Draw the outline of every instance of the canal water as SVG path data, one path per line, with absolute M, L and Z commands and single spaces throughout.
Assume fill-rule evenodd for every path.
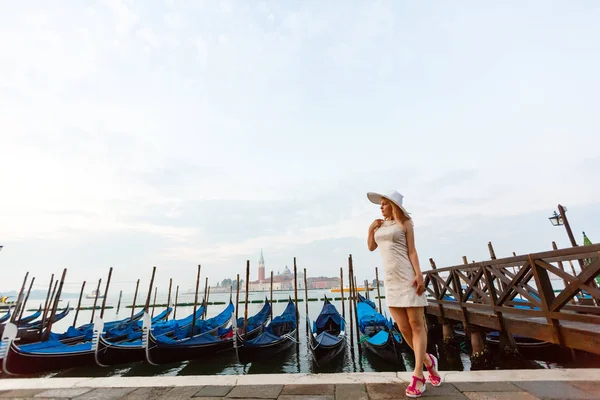
M 319 366 L 314 364 L 307 346 L 308 338 L 306 330 L 306 306 L 304 301 L 298 301 L 300 315 L 298 340 L 296 344 L 275 358 L 263 360 L 244 365 L 238 362 L 234 350 L 203 360 L 196 360 L 161 366 L 153 366 L 143 362 L 107 368 L 90 366 L 41 375 L 47 377 L 99 377 L 122 376 L 163 376 L 241 374 L 362 372 L 412 370 L 414 365 L 414 356 L 411 352 L 404 353 L 404 366 L 397 366 L 386 363 L 359 349 L 356 343 L 347 346 L 345 356 L 328 366 Z M 467 352 L 467 343 L 459 339 L 453 346 L 459 350 L 446 358 L 444 350 L 440 354 L 440 370 L 471 370 L 470 358 Z M 308 290 L 308 299 L 318 298 L 318 301 L 308 301 L 308 312 L 311 322 L 316 319 L 323 305 L 322 299 L 325 294 L 342 313 L 341 300 L 332 300 L 341 297 L 340 293 L 333 293 L 328 290 Z M 117 315 L 118 296 L 108 296 L 107 305 L 115 307 L 105 310 L 104 321 L 127 318 L 131 313 L 131 308 L 124 307 L 132 303 L 132 296 L 123 296 L 120 310 Z M 217 315 L 226 307 L 230 297 L 229 293 L 210 294 L 209 301 L 226 303 L 221 305 L 208 305 L 207 318 Z M 278 291 L 273 293 L 273 316 L 279 315 L 287 305 L 286 300 L 290 297 L 294 298 L 294 291 Z M 267 292 L 249 292 L 248 316 L 252 316 L 262 308 L 263 303 L 253 302 L 263 300 L 270 294 Z M 524 368 L 557 368 L 565 365 L 546 360 L 525 360 Z M 64 332 L 73 322 L 75 312 L 73 309 L 67 317 L 53 326 L 53 332 Z M 439 336 L 430 329 L 429 333 L 431 345 L 441 351 L 444 346 Z M 92 310 L 81 310 L 78 317 L 77 325 L 90 322 Z M 193 312 L 193 306 L 177 306 L 177 318 L 184 318 Z M 194 294 L 180 294 L 178 303 L 194 303 Z M 156 304 L 167 304 L 167 293 L 158 293 Z M 69 300 L 71 307 L 75 307 L 78 299 L 67 299 L 60 301 L 63 308 Z M 348 331 L 350 327 L 349 318 L 349 302 L 345 301 L 345 306 Z M 27 309 L 37 308 L 40 301 L 28 301 Z M 81 307 L 89 307 L 93 305 L 93 299 L 84 299 Z M 378 304 L 376 290 L 370 292 L 371 300 Z M 145 302 L 145 295 L 138 295 L 137 305 Z M 298 290 L 298 300 L 304 300 L 304 290 Z M 244 317 L 244 304 L 240 304 L 239 316 Z M 382 310 L 387 310 L 385 299 L 381 299 Z M 156 307 L 155 314 L 160 313 L 164 309 Z M 240 293 L 240 301 L 244 300 L 244 293 Z M 491 364 L 490 368 L 503 368 Z M 235 292 L 232 299 L 235 303 Z

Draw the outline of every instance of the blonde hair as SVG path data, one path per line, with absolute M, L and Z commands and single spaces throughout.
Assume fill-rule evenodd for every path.
M 392 208 L 392 213 L 394 220 L 398 221 L 404 224 L 404 223 L 408 221 L 412 221 L 411 217 L 403 212 L 394 202 L 388 200 L 388 201 Z

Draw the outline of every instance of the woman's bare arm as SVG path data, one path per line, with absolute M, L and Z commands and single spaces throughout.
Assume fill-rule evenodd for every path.
M 373 221 L 373 222 L 369 227 L 368 238 L 367 242 L 369 250 L 373 251 L 378 247 L 374 237 L 375 231 L 380 227 L 383 222 L 383 220 L 381 219 L 377 219 Z
M 370 228 L 369 230 L 368 237 L 368 248 L 370 251 L 374 251 L 377 247 L 377 244 L 374 238 L 375 229 Z

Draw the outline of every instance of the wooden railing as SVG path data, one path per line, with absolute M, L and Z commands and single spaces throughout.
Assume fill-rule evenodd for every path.
M 600 290 L 595 280 L 600 273 L 600 244 L 471 263 L 444 268 L 436 268 L 424 272 L 424 280 L 429 299 L 428 312 L 440 317 L 460 320 L 468 331 L 469 326 L 482 326 L 486 328 L 538 337 L 548 338 L 548 334 L 536 332 L 515 332 L 527 329 L 525 325 L 517 323 L 513 320 L 534 321 L 538 323 L 528 325 L 531 330 L 542 329 L 548 332 L 553 343 L 568 345 L 563 337 L 564 327 L 577 328 L 577 324 L 591 324 L 600 326 Z M 587 260 L 584 268 L 577 271 L 572 266 L 575 260 Z M 571 262 L 571 273 L 564 268 L 564 262 Z M 539 326 L 540 317 L 546 320 L 546 326 Z M 506 326 L 510 321 L 511 329 Z

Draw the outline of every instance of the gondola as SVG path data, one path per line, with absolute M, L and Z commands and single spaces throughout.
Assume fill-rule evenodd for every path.
M 26 329 L 33 329 L 33 327 L 39 328 L 39 323 L 42 321 L 31 322 L 35 320 L 40 317 L 42 310 L 40 305 L 37 311 L 29 315 L 22 318 L 19 322 L 19 327 L 23 333 Z M 5 325 L 3 322 L 0 326 L 0 337 L 4 330 Z M 7 320 L 2 322 L 9 321 Z M 10 314 L 10 309 L 9 312 Z
M 42 309 L 41 305 L 40 305 L 37 311 L 36 311 L 29 315 L 22 318 L 21 319 L 19 323 L 20 325 L 23 324 L 28 324 L 40 317 L 41 313 L 42 313 Z
M 1 317 L 0 318 L 0 324 L 4 323 L 9 320 L 9 319 L 11 315 L 11 309 L 10 306 L 7 310 L 6 314 Z
M 401 349 L 403 341 L 401 334 L 394 329 L 393 323 L 380 313 L 362 296 L 358 293 L 358 300 L 356 310 L 359 328 L 359 342 L 360 346 L 378 357 L 390 363 L 404 365 Z
M 126 338 L 111 338 L 104 334 L 99 334 L 99 329 L 95 331 L 96 335 L 93 340 L 93 348 L 95 356 L 95 361 L 97 365 L 104 367 L 141 361 L 145 360 L 145 352 L 142 341 L 143 322 L 139 331 L 127 333 Z M 186 327 L 192 324 L 194 313 L 184 318 L 176 320 L 158 322 L 152 319 L 150 324 L 152 330 L 158 335 L 170 335 L 180 327 Z M 204 306 L 200 306 L 196 312 L 196 320 L 200 319 L 205 310 Z
M 93 323 L 89 323 L 78 326 L 80 327 L 69 327 L 66 332 L 60 333 L 50 332 L 48 340 L 57 340 L 66 344 L 72 344 L 86 340 L 91 340 L 93 333 Z M 44 334 L 40 335 L 39 331 L 39 327 L 32 328 L 24 330 L 19 327 L 19 334 L 18 334 L 20 345 L 39 342 L 44 336 Z M 143 315 L 143 310 L 142 310 L 133 316 L 133 318 L 130 317 L 119 320 L 112 321 L 106 324 L 104 328 L 106 330 L 114 329 L 120 325 L 128 325 L 141 319 Z M 65 317 L 66 314 L 57 319 L 53 323 Z
M 236 329 L 236 326 L 243 325 L 243 318 L 239 318 L 228 329 L 224 327 L 234 315 L 235 308 L 232 302 L 222 313 L 216 317 L 215 325 L 219 325 L 216 331 L 203 333 L 190 338 L 177 340 L 164 335 L 157 337 L 150 331 L 146 352 L 146 358 L 149 363 L 155 365 L 165 364 L 187 360 L 203 359 L 218 353 L 233 349 L 234 334 L 236 330 L 242 337 L 253 338 L 261 333 L 270 316 L 271 308 L 270 304 L 267 300 L 261 310 L 255 315 L 248 319 L 247 327 L 248 335 L 243 335 L 242 329 Z
M 309 347 L 311 351 L 314 362 L 318 365 L 324 365 L 336 358 L 338 355 L 342 354 L 346 347 L 345 321 L 334 305 L 330 303 L 329 299 L 325 296 L 322 310 L 316 320 L 311 324 L 308 320 L 309 332 Z
M 27 316 L 23 317 L 18 321 L 20 325 L 27 324 L 28 324 L 38 318 L 41 314 L 41 306 L 39 306 L 38 310 L 31 314 Z M 9 308 L 6 314 L 0 318 L 0 324 L 2 324 L 6 322 L 10 319 L 11 313 L 11 308 Z
M 19 338 L 20 344 L 34 343 L 40 340 L 40 326 L 42 326 L 42 320 L 27 323 L 23 323 L 23 318 L 18 327 L 17 334 L 17 338 Z M 52 322 L 55 323 L 65 318 L 69 314 L 70 310 L 69 303 L 67 307 L 52 318 Z M 41 312 L 41 308 L 39 310 L 28 317 L 31 317 L 30 321 L 37 319 Z M 49 323 L 51 318 L 49 316 L 45 319 L 43 327 L 46 327 Z M 3 335 L 4 329 L 6 325 L 0 325 L 0 335 Z
M 254 338 L 245 340 L 238 330 L 235 331 L 234 347 L 239 361 L 244 364 L 260 359 L 264 360 L 287 349 L 296 342 L 297 327 L 296 306 L 290 297 L 286 308 L 282 314 L 274 318 L 264 329 L 261 333 Z
M 68 343 L 64 343 L 56 339 L 22 345 L 18 345 L 15 341 L 17 333 L 17 327 L 13 324 L 7 324 L 2 340 L 2 345 L 0 358 L 3 358 L 2 363 L 4 372 L 11 375 L 27 375 L 54 371 L 84 365 L 94 364 L 94 353 L 91 340 L 86 340 Z M 92 330 L 98 329 L 95 325 Z M 102 325 L 99 329 L 105 329 Z M 119 328 L 118 324 L 115 328 Z

